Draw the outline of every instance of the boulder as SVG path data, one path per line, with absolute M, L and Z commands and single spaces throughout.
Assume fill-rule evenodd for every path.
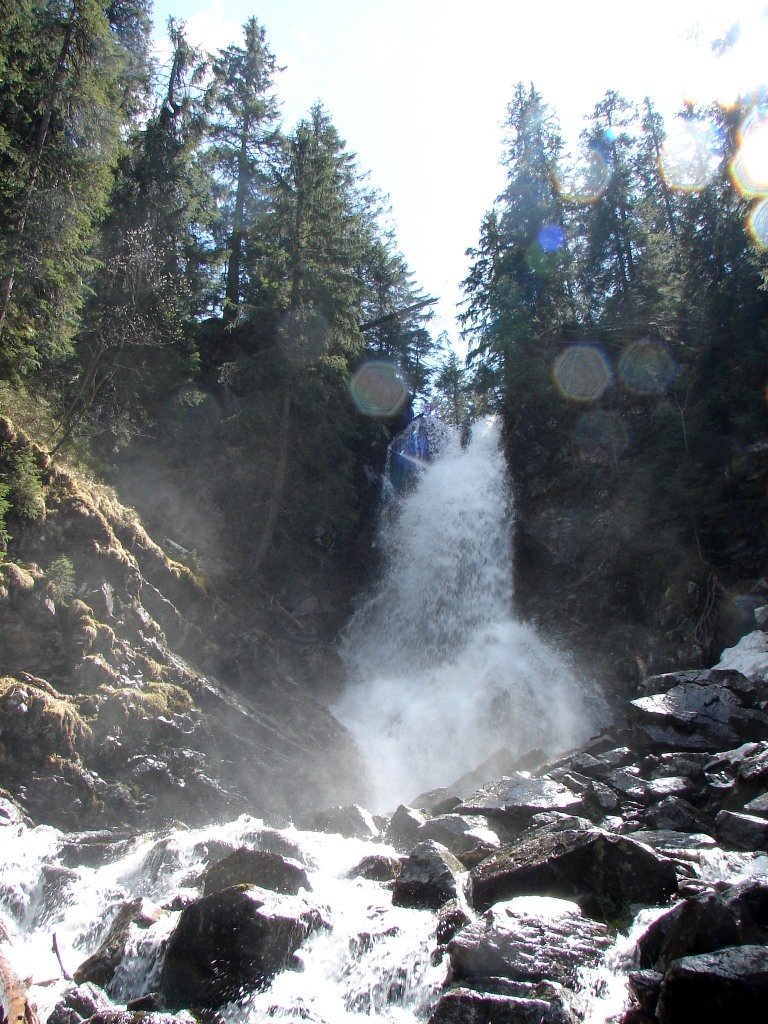
M 379 854 L 374 854 L 363 858 L 348 874 L 348 878 L 361 878 L 372 881 L 381 882 L 388 882 L 394 880 L 400 872 L 403 863 L 400 858 Z
M 716 833 L 720 842 L 725 848 L 746 851 L 768 850 L 768 822 L 765 818 L 723 810 L 720 810 L 715 818 Z
M 417 844 L 406 860 L 393 888 L 392 905 L 437 910 L 450 900 L 462 898 L 466 873 L 460 862 L 444 847 L 432 841 Z
M 111 1004 L 105 993 L 97 986 L 90 983 L 85 983 L 81 986 L 67 988 L 48 1018 L 48 1024 L 77 1024 L 81 1021 L 89 1019 L 100 1010 L 109 1008 Z
M 768 791 L 746 803 L 744 807 L 744 812 L 751 815 L 768 817 Z
M 303 897 L 282 895 L 253 886 L 237 886 L 200 898 L 184 909 L 169 942 L 161 976 L 160 989 L 167 1006 L 173 1008 L 216 1008 L 246 992 L 266 985 L 277 972 L 293 965 L 292 955 L 310 933 L 325 925 L 320 912 Z
M 428 815 L 419 809 L 401 804 L 397 808 L 391 818 L 384 835 L 384 841 L 402 852 L 408 852 L 420 841 L 419 830 L 423 824 L 427 821 Z
M 429 1020 L 429 1024 L 578 1024 L 580 1017 L 576 1009 L 574 997 L 560 985 L 548 982 L 532 983 L 515 982 L 496 979 L 493 985 L 487 984 L 480 986 L 466 982 L 451 986 L 444 991 Z
M 502 810 L 524 821 L 539 812 L 552 810 L 570 813 L 577 813 L 583 808 L 582 797 L 561 783 L 546 777 L 533 779 L 522 777 L 507 779 L 485 787 L 464 802 L 458 809 L 461 813 L 470 813 L 474 810 Z
M 644 816 L 646 821 L 657 829 L 668 830 L 685 833 L 700 833 L 706 831 L 708 826 L 702 817 L 692 805 L 680 797 L 672 795 L 665 798 L 654 804 L 647 809 Z
M 725 948 L 676 960 L 671 963 L 662 983 L 657 1012 L 659 1024 L 722 1024 L 726 1021 L 754 1024 L 764 1021 L 768 999 L 768 948 L 759 944 Z
M 663 974 L 673 960 L 683 957 L 712 951 L 725 946 L 735 945 L 741 943 L 741 929 L 738 914 L 719 894 L 708 893 L 696 898 L 686 900 L 656 920 L 641 937 L 637 944 L 640 966 L 652 969 Z
M 438 913 L 438 919 L 436 933 L 436 939 L 439 946 L 445 946 L 454 936 L 458 932 L 471 923 L 471 919 L 468 915 L 464 906 L 460 900 L 451 900 L 442 907 Z
M 643 1012 L 647 1014 L 651 1019 L 655 1018 L 655 1011 L 660 992 L 663 975 L 657 971 L 649 970 L 635 970 L 628 973 L 628 985 L 631 993 Z
M 312 891 L 312 887 L 304 868 L 296 861 L 274 853 L 240 847 L 228 856 L 207 868 L 202 877 L 204 896 L 236 885 L 251 884 L 280 893 L 295 895 L 302 890 Z
M 163 910 L 144 898 L 140 897 L 130 902 L 123 904 L 114 918 L 104 938 L 96 951 L 83 962 L 74 972 L 73 979 L 79 987 L 87 982 L 105 989 L 113 980 L 118 967 L 125 954 L 132 927 L 146 929 L 159 920 L 165 914 Z
M 637 731 L 659 747 L 674 750 L 716 751 L 743 741 L 762 738 L 768 727 L 768 715 L 758 708 L 750 707 L 748 689 L 751 685 L 740 673 L 709 670 L 668 674 L 674 679 L 670 689 L 630 701 L 630 718 Z
M 606 925 L 583 917 L 577 905 L 569 901 L 548 897 L 524 896 L 502 903 L 498 903 L 479 920 L 460 931 L 448 944 L 451 967 L 451 976 L 454 980 L 499 977 L 532 982 L 547 980 L 573 986 L 580 968 L 598 960 L 611 941 Z
M 576 831 L 570 830 L 535 835 L 507 846 L 471 871 L 472 899 L 476 909 L 484 911 L 498 901 L 532 893 L 576 899 L 586 912 L 599 916 L 614 916 L 624 913 L 632 903 L 656 904 L 677 890 L 674 864 L 644 845 L 624 837 L 594 829 Z
M 485 818 L 478 816 L 469 816 L 458 814 L 443 814 L 427 820 L 418 830 L 418 841 L 432 840 L 444 846 L 458 857 L 475 849 L 478 845 L 483 844 L 484 849 L 500 847 L 499 837 L 489 828 Z
M 340 835 L 346 838 L 371 839 L 377 837 L 379 832 L 372 815 L 359 805 L 337 805 L 326 809 L 315 816 L 310 825 L 311 830 Z

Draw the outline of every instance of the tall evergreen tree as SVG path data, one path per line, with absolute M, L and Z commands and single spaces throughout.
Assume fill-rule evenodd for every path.
M 219 229 L 222 247 L 226 255 L 226 271 L 223 298 L 225 318 L 236 319 L 242 295 L 242 266 L 248 229 L 255 219 L 254 211 L 265 175 L 268 149 L 277 143 L 277 102 L 272 89 L 277 68 L 275 59 L 267 44 L 265 31 L 255 18 L 250 18 L 243 27 L 244 37 L 243 45 L 226 47 L 211 63 L 212 78 L 208 89 L 207 100 L 210 121 L 209 132 L 211 141 L 209 155 L 213 166 L 225 185 Z
M 21 373 L 69 351 L 83 297 L 83 280 L 92 266 L 91 250 L 95 229 L 105 212 L 111 183 L 111 172 L 119 152 L 121 127 L 136 105 L 146 80 L 147 4 L 140 1 L 106 4 L 91 0 L 24 0 L 23 5 L 13 4 L 0 32 L 0 50 L 6 85 L 0 96 L 0 122 L 5 127 L 0 142 L 0 188 L 4 200 L 0 223 L 0 259 L 3 265 L 0 286 L 0 335 L 3 351 L 3 374 Z

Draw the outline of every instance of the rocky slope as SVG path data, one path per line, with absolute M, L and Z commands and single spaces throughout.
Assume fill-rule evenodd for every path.
M 0 448 L 5 458 L 31 453 L 40 481 L 39 504 L 33 517 L 12 523 L 13 540 L 6 560 L 0 563 L 0 784 L 34 820 L 72 829 L 180 820 L 189 822 L 229 817 L 245 811 L 281 817 L 321 805 L 332 791 L 356 798 L 362 771 L 352 739 L 324 707 L 301 689 L 294 676 L 308 663 L 330 689 L 340 669 L 323 645 L 289 643 L 275 624 L 275 610 L 263 605 L 260 616 L 220 599 L 199 572 L 174 560 L 147 535 L 136 515 L 114 498 L 114 494 L 51 460 L 8 420 L 0 418 Z

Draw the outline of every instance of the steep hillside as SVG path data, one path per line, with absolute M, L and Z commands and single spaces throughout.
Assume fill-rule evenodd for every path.
M 108 489 L 87 481 L 49 458 L 7 419 L 0 419 L 0 457 L 8 464 L 31 466 L 37 484 L 32 507 L 8 520 L 12 538 L 5 561 L 0 564 L 0 785 L 13 794 L 33 818 L 70 828 L 122 823 L 209 820 L 246 811 L 279 816 L 304 812 L 327 801 L 328 793 L 354 799 L 363 774 L 353 741 L 325 707 L 306 694 L 289 673 L 288 662 L 299 667 L 310 655 L 314 670 L 332 677 L 339 669 L 317 644 L 307 649 L 282 638 L 266 601 L 259 614 L 220 599 L 203 576 L 174 560 L 148 536 L 136 514 L 118 502 Z

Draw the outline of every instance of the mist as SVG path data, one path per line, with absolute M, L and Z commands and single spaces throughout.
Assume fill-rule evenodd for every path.
M 433 463 L 424 463 L 415 487 L 402 496 L 392 496 L 384 505 L 379 540 L 384 552 L 382 577 L 359 606 L 346 631 L 343 650 L 351 683 L 333 712 L 353 732 L 368 762 L 373 784 L 372 805 L 385 811 L 425 790 L 447 785 L 501 747 L 519 755 L 536 748 L 551 752 L 572 746 L 595 729 L 597 715 L 594 690 L 574 672 L 567 659 L 514 614 L 511 535 L 513 524 L 509 487 L 495 419 L 475 423 L 467 450 L 452 436 Z

